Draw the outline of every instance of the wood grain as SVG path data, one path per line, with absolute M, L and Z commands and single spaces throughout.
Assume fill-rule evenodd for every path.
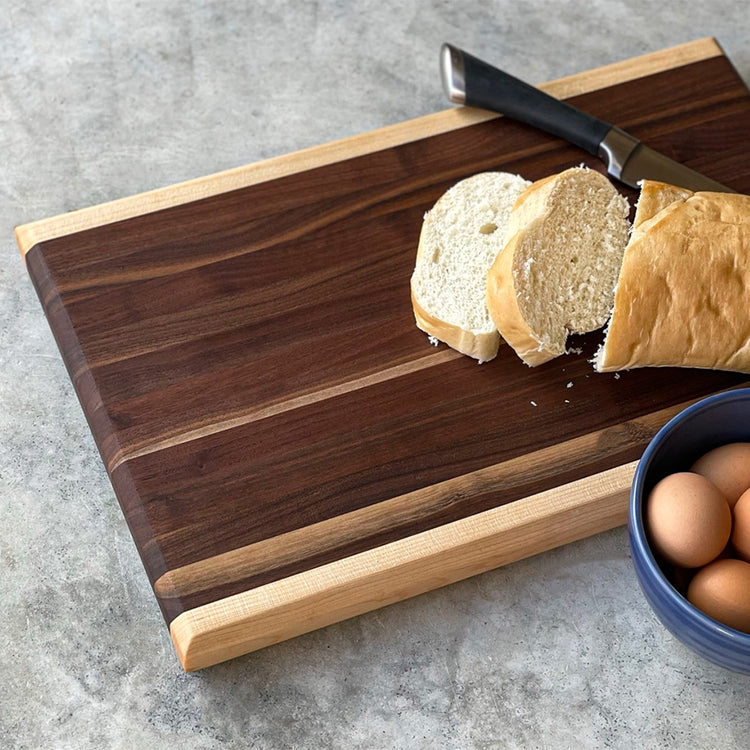
M 602 171 L 602 165 L 565 143 L 503 118 L 469 110 L 449 111 L 256 165 L 17 228 L 18 242 L 185 668 L 197 668 L 621 523 L 633 464 L 654 432 L 682 406 L 713 392 L 743 384 L 746 376 L 723 372 L 656 370 L 597 376 L 588 363 L 601 338 L 597 333 L 570 342 L 581 352 L 530 370 L 504 345 L 496 359 L 482 366 L 444 347 L 433 349 L 414 325 L 407 289 L 423 214 L 458 179 L 483 170 L 508 170 L 535 179 L 583 161 Z M 702 41 L 555 82 L 548 88 L 602 119 L 616 123 L 666 153 L 741 191 L 750 191 L 750 94 L 713 40 Z

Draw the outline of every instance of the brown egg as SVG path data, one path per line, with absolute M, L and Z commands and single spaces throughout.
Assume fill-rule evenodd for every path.
M 687 597 L 692 604 L 711 617 L 734 629 L 750 633 L 750 563 L 734 559 L 722 559 L 711 563 L 697 572 L 689 585 Z
M 647 500 L 645 518 L 650 540 L 656 552 L 675 565 L 691 568 L 702 566 L 714 560 L 724 549 L 730 537 L 732 520 L 731 511 L 725 498 L 713 484 L 701 475 L 689 472 L 681 472 L 664 477 L 652 490 Z
M 713 482 L 726 497 L 732 508 L 742 493 L 750 487 L 750 443 L 738 442 L 723 445 L 710 451 L 697 460 L 691 468 L 692 472 L 701 474 Z
M 740 497 L 733 509 L 733 527 L 731 540 L 737 557 L 741 558 L 746 561 L 750 562 L 750 490 L 746 490 Z

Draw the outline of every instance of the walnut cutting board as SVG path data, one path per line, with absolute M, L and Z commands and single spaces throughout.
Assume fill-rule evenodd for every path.
M 628 488 L 636 461 L 653 432 L 688 402 L 748 380 L 731 373 L 660 369 L 596 375 L 588 362 L 601 338 L 597 333 L 574 342 L 582 351 L 530 370 L 504 345 L 496 360 L 481 366 L 443 346 L 433 348 L 415 326 L 409 300 L 409 282 L 423 215 L 451 184 L 481 170 L 507 170 L 532 180 L 582 162 L 603 171 L 597 159 L 538 131 L 473 109 L 451 110 L 243 168 L 18 227 L 18 242 L 185 669 L 197 669 L 626 522 Z M 743 192 L 750 192 L 750 94 L 716 43 L 706 39 L 547 84 L 546 90 L 640 137 L 650 145 Z

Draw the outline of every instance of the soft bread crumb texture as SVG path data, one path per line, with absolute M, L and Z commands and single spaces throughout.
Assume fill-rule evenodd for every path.
M 595 370 L 610 371 L 649 366 L 677 366 L 750 372 L 750 195 L 702 192 L 675 197 L 670 191 L 654 216 L 644 218 L 627 247 L 616 292 L 613 312 L 604 343 L 594 359 Z
M 492 265 L 488 279 L 488 305 L 499 332 L 527 364 L 536 365 L 566 352 L 567 333 L 585 333 L 602 327 L 608 319 L 624 251 L 630 231 L 628 202 L 602 174 L 586 168 L 576 167 L 533 184 L 519 199 L 509 220 L 509 243 Z
M 495 357 L 500 339 L 486 306 L 486 278 L 488 269 L 505 243 L 508 218 L 515 201 L 531 183 L 517 175 L 501 172 L 485 172 L 463 180 L 449 189 L 425 216 L 422 228 L 414 271 L 411 280 L 412 299 L 417 325 L 428 334 L 471 356 L 484 361 Z

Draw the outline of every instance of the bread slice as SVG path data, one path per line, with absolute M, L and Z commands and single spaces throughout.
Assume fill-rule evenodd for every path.
M 505 242 L 507 220 L 516 199 L 530 183 L 517 175 L 501 172 L 484 172 L 461 181 L 445 192 L 425 216 L 420 237 L 415 266 L 411 279 L 411 300 L 417 326 L 429 335 L 453 348 L 482 362 L 495 358 L 501 339 L 486 307 L 486 279 L 488 269 Z
M 583 333 L 598 329 L 606 323 L 612 307 L 614 291 L 630 229 L 628 202 L 604 175 L 584 167 L 576 167 L 533 183 L 519 198 L 509 218 L 508 243 L 491 266 L 487 280 L 487 306 L 501 335 L 528 365 L 538 365 L 564 353 L 568 332 Z
M 652 217 L 645 213 L 626 250 L 616 291 L 613 312 L 604 343 L 594 359 L 595 370 L 602 372 L 648 366 L 677 366 L 750 372 L 750 196 L 737 194 L 682 191 L 676 200 L 672 186 L 643 182 L 642 191 L 664 195 L 655 205 L 658 210 Z

